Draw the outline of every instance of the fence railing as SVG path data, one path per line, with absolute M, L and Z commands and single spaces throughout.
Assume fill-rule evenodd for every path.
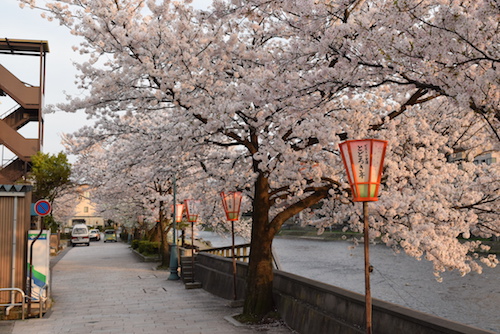
M 250 248 L 251 244 L 247 243 L 248 244 L 236 245 L 234 247 L 234 256 L 236 260 L 248 263 L 249 261 Z M 232 246 L 226 246 L 222 247 L 212 248 L 200 250 L 200 252 L 204 252 L 223 257 L 228 258 L 233 258 L 232 250 Z M 272 254 L 273 264 L 276 269 L 280 269 L 279 263 L 274 254 Z
M 15 300 L 12 296 L 11 301 L 10 303 L 0 303 L 0 307 L 6 307 L 5 312 L 6 315 L 9 315 L 10 310 L 14 307 L 17 306 L 21 306 L 22 314 L 22 320 L 26 319 L 25 318 L 25 305 L 26 297 L 24 291 L 18 288 L 0 288 L 0 291 L 10 291 L 12 295 L 13 294 L 18 293 L 22 296 L 21 302 L 15 302 Z
M 235 252 L 234 256 L 238 261 L 248 262 L 250 249 L 250 244 L 234 245 Z M 227 258 L 233 258 L 232 250 L 232 246 L 225 246 L 227 247 L 222 247 L 206 249 L 200 250 L 200 252 L 205 252 L 219 256 Z

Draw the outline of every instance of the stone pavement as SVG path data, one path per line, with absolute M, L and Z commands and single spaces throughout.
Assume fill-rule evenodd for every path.
M 0 326 L 0 333 L 15 334 L 47 334 L 70 333 L 76 334 L 113 333 L 133 334 L 138 333 L 199 334 L 228 333 L 294 333 L 283 324 L 275 324 L 256 326 L 239 326 L 229 321 L 231 315 L 240 313 L 242 309 L 228 307 L 228 301 L 217 297 L 201 289 L 186 290 L 182 281 L 168 281 L 169 271 L 155 271 L 155 264 L 139 262 L 125 243 L 105 243 L 101 242 L 91 243 L 90 247 L 80 246 L 70 249 L 52 269 L 52 296 L 55 302 L 52 309 L 41 319 L 8 321 Z

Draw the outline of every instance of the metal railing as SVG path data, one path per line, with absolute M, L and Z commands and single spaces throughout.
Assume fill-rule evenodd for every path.
M 235 245 L 235 252 L 234 256 L 236 260 L 248 263 L 249 259 L 250 249 L 251 243 L 246 243 L 248 244 Z M 200 250 L 200 252 L 204 252 L 227 258 L 233 258 L 232 249 L 230 245 L 225 247 L 212 248 Z M 280 266 L 279 262 L 272 251 L 273 264 L 276 269 L 280 270 Z
M 17 104 L 11 107 L 6 111 L 4 113 L 0 114 L 0 119 L 2 119 L 6 117 L 12 113 L 20 107 L 20 106 L 21 105 Z
M 248 262 L 250 249 L 250 244 L 234 245 L 235 252 L 234 256 L 238 261 Z M 232 246 L 225 246 L 227 247 L 222 247 L 200 250 L 200 252 L 205 252 L 219 256 L 227 258 L 233 258 L 232 250 Z
M 4 154 L 3 149 L 2 147 L 2 154 L 1 152 L 2 157 L 0 159 L 0 169 L 1 169 L 8 166 L 11 163 L 18 159 L 18 157 L 17 156 L 6 158 L 4 158 Z M 2 144 L 1 146 L 3 146 Z
M 12 299 L 11 303 L 8 303 L 0 304 L 0 307 L 6 307 L 5 314 L 9 315 L 11 309 L 16 306 L 21 306 L 22 308 L 22 320 L 26 319 L 25 318 L 25 303 L 26 297 L 24 291 L 18 288 L 0 288 L 0 292 L 3 291 L 11 291 L 11 293 L 20 293 L 22 297 L 22 301 L 17 303 L 14 302 L 15 299 Z
M 32 290 L 31 294 L 33 295 L 26 297 L 30 300 L 30 304 L 34 302 L 38 302 L 39 304 L 39 317 L 42 318 L 43 314 L 44 306 L 48 298 L 48 286 L 46 283 L 45 285 L 41 287 L 38 293 L 34 290 Z M 31 306 L 29 309 L 31 310 Z

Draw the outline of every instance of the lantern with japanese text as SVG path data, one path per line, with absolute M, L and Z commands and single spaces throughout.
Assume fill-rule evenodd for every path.
M 363 139 L 361 140 L 349 140 L 345 141 L 339 145 L 343 162 L 347 173 L 348 179 L 353 195 L 353 201 L 361 202 L 368 201 L 377 201 L 379 191 L 384 159 L 387 145 L 387 141 L 375 139 Z
M 176 205 L 175 203 L 175 209 L 173 204 L 172 206 L 172 210 L 174 214 L 176 223 L 180 223 L 182 220 L 183 213 L 184 209 L 184 204 L 177 203 Z
M 372 269 L 369 258 L 369 235 L 368 202 L 373 201 L 378 201 L 378 196 L 380 185 L 384 159 L 388 141 L 375 139 L 362 139 L 360 140 L 348 140 L 343 142 L 339 145 L 342 158 L 347 174 L 349 184 L 351 188 L 353 196 L 353 201 L 359 202 L 363 202 L 363 230 L 365 282 L 365 316 L 366 334 L 372 334 L 372 306 L 370 282 L 370 273 Z
M 223 207 L 228 221 L 231 221 L 232 247 L 231 248 L 233 268 L 233 298 L 236 302 L 237 298 L 237 279 L 235 251 L 235 243 L 234 222 L 239 219 L 241 203 L 242 199 L 242 193 L 237 191 L 229 192 L 228 193 L 222 192 L 220 194 L 222 198 Z
M 242 197 L 242 193 L 237 191 L 233 192 L 227 192 L 229 193 L 222 192 L 220 193 L 222 198 L 223 205 L 227 220 L 230 221 L 236 221 L 239 219 L 240 209 Z
M 184 205 L 186 209 L 186 213 L 187 219 L 191 224 L 191 266 L 192 270 L 191 277 L 191 283 L 194 284 L 195 268 L 194 254 L 196 249 L 194 242 L 194 223 L 197 222 L 200 212 L 201 200 L 186 199 L 184 201 Z

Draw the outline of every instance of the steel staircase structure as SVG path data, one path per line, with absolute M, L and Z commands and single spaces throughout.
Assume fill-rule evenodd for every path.
M 0 184 L 12 184 L 25 175 L 29 170 L 32 156 L 42 150 L 44 122 L 42 110 L 45 88 L 45 77 L 46 55 L 49 51 L 48 41 L 9 39 L 0 39 L 0 54 L 16 56 L 32 56 L 39 57 L 39 81 L 38 86 L 33 86 L 23 82 L 2 65 L 0 63 L 0 96 L 8 96 L 18 104 L 17 108 L 13 108 L 0 116 L 0 144 L 9 149 L 17 157 L 4 165 L 3 156 L 0 166 Z M 23 127 L 31 122 L 38 122 L 38 133 L 36 138 L 26 138 L 18 132 Z

